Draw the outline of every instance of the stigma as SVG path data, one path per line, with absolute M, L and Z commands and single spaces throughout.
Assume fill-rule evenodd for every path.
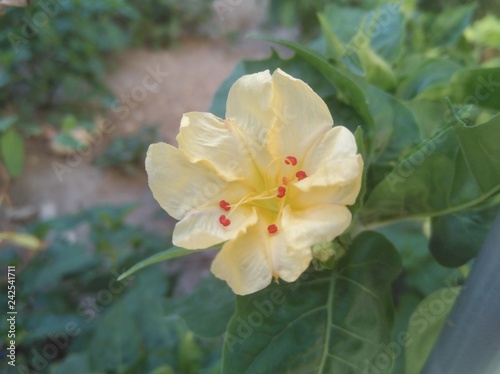
M 274 224 L 272 224 L 268 226 L 267 229 L 270 234 L 273 234 L 277 232 L 278 230 L 277 226 Z

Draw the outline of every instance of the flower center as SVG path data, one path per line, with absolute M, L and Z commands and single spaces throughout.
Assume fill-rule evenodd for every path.
M 278 222 L 281 217 L 282 211 L 285 205 L 287 190 L 287 185 L 295 181 L 299 181 L 307 177 L 306 171 L 300 170 L 296 171 L 296 167 L 298 163 L 297 157 L 292 156 L 287 156 L 284 160 L 282 159 L 273 160 L 268 166 L 277 161 L 284 161 L 284 164 L 292 169 L 287 171 L 281 179 L 282 184 L 276 187 L 268 189 L 261 193 L 249 194 L 245 196 L 237 202 L 233 203 L 230 203 L 225 200 L 219 201 L 219 206 L 223 211 L 228 212 L 227 216 L 223 214 L 219 217 L 219 221 L 222 226 L 226 227 L 230 226 L 231 222 L 229 218 L 234 212 L 239 207 L 246 204 L 251 204 L 269 210 L 276 212 L 277 211 L 275 222 L 267 227 L 269 234 L 275 234 L 279 229 L 276 223 Z M 262 204 L 266 201 L 270 202 L 264 204 Z

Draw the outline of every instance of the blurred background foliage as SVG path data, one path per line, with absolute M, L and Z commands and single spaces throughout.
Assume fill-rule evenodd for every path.
M 190 297 L 177 297 L 174 291 L 179 274 L 156 264 L 119 283 L 116 276 L 140 260 L 168 248 L 170 237 L 149 232 L 144 227 L 128 225 L 126 218 L 134 207 L 99 206 L 74 215 L 20 225 L 14 231 L 1 237 L 0 263 L 17 266 L 18 364 L 43 373 L 220 373 L 222 336 L 227 322 L 234 311 L 233 297 L 225 285 L 213 279 L 204 282 Z M 44 119 L 56 125 L 60 144 L 76 148 L 79 143 L 72 133 L 75 128 L 94 129 L 94 115 L 109 109 L 114 99 L 105 82 L 105 75 L 120 62 L 113 59 L 115 53 L 132 47 L 173 48 L 187 34 L 202 36 L 210 25 L 213 2 L 208 0 L 63 1 L 34 2 L 26 9 L 9 9 L 0 19 L 0 135 L 1 158 L 10 178 L 22 175 L 26 139 L 41 134 Z M 346 48 L 364 37 L 360 34 L 379 14 L 372 9 L 391 3 L 383 0 L 280 0 L 270 2 L 266 27 L 298 28 L 298 38 L 337 66 L 346 69 L 363 84 L 369 84 L 405 103 L 414 115 L 419 134 L 427 137 L 442 123 L 443 116 L 452 117 L 456 113 L 471 124 L 482 122 L 498 109 L 498 102 L 486 102 L 484 107 L 457 104 L 450 108 L 442 98 L 449 95 L 458 104 L 474 89 L 465 79 L 457 86 L 449 85 L 461 70 L 500 66 L 500 25 L 498 1 L 406 0 L 401 2 L 402 12 L 392 19 L 388 33 L 382 33 L 351 54 Z M 461 266 L 476 255 L 464 252 L 453 264 L 439 264 L 428 255 L 429 227 L 413 222 L 403 222 L 379 229 L 401 253 L 404 271 L 394 285 L 398 311 L 395 333 L 405 327 L 411 313 L 424 297 L 442 286 L 446 279 L 463 277 L 463 273 L 443 266 Z M 353 132 L 366 118 L 308 62 L 298 57 L 286 60 L 274 53 L 268 60 L 242 62 L 215 97 L 212 112 L 223 116 L 228 86 L 241 74 L 277 67 L 307 81 L 328 104 L 337 123 L 352 125 Z M 145 127 L 140 134 L 116 139 L 95 163 L 101 167 L 116 166 L 132 173 L 141 167 L 147 145 L 156 138 L 155 127 Z M 455 226 L 466 220 L 473 226 L 476 241 L 481 240 L 492 217 L 492 207 L 481 211 L 472 211 L 428 223 L 456 233 Z M 386 153 L 367 182 L 371 187 L 393 166 L 401 155 Z M 446 239 L 434 233 L 431 239 L 431 250 L 437 246 L 450 250 Z M 405 357 L 398 359 L 393 373 L 402 373 Z M 6 344 L 6 323 L 2 321 L 2 349 Z M 53 356 L 46 348 L 52 345 L 58 347 Z M 3 292 L 0 305 L 7 305 Z M 7 287 L 3 276 L 1 288 Z

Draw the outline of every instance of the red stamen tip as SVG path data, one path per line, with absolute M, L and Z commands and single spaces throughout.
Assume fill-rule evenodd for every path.
M 277 232 L 278 230 L 277 226 L 274 224 L 267 226 L 268 233 L 273 234 Z
M 287 177 L 283 177 L 282 179 L 283 185 L 287 185 L 288 183 L 288 178 Z
M 286 193 L 286 188 L 282 186 L 279 186 L 278 188 L 278 192 L 277 197 L 280 198 L 284 197 Z
M 221 200 L 219 204 L 219 205 L 223 210 L 228 211 L 230 210 L 230 204 L 224 200 Z
M 285 160 L 285 164 L 287 165 L 291 165 L 290 164 L 294 166 L 297 164 L 297 160 L 296 157 L 292 156 L 287 156 Z
M 296 176 L 299 181 L 307 177 L 307 174 L 303 171 L 301 170 L 296 173 Z
M 219 221 L 222 225 L 226 227 L 230 225 L 231 221 L 228 219 L 227 219 L 225 215 L 221 215 L 219 219 Z

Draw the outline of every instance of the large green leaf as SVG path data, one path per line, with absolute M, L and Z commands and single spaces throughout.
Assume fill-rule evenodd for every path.
M 177 299 L 172 308 L 174 312 L 182 317 L 192 332 L 203 337 L 214 337 L 221 336 L 224 332 L 230 319 L 234 312 L 235 296 L 226 283 L 212 276 L 209 276 L 201 281 L 196 290 L 188 295 Z
M 360 212 L 361 218 L 366 222 L 371 222 L 422 216 L 442 215 L 474 207 L 474 206 L 500 190 L 500 149 L 497 144 L 500 137 L 500 114 L 479 125 L 469 127 L 458 121 L 453 122 L 415 148 L 413 152 L 402 160 L 372 191 Z
M 432 233 L 429 244 L 429 249 L 437 261 L 444 266 L 453 267 L 461 266 L 476 256 L 489 231 L 491 225 L 500 210 L 500 205 L 496 205 L 485 209 L 454 213 L 447 215 L 432 218 Z
M 19 177 L 22 173 L 24 162 L 24 141 L 21 135 L 16 131 L 12 128 L 8 129 L 0 139 L 0 146 L 3 160 L 7 169 L 8 173 L 14 177 Z
M 393 319 L 393 309 L 391 297 L 391 283 L 399 272 L 401 267 L 400 258 L 391 243 L 379 233 L 365 231 L 355 238 L 347 254 L 333 271 L 313 272 L 305 273 L 297 282 L 274 284 L 259 293 L 237 298 L 237 307 L 226 333 L 223 357 L 223 373 L 336 373 L 351 374 L 358 373 L 372 365 L 371 361 L 383 354 L 383 345 L 389 342 Z M 390 360 L 387 356 L 388 361 L 384 373 L 390 373 Z
M 132 372 L 148 372 L 161 365 L 174 363 L 177 350 L 178 343 L 176 330 L 171 322 L 164 318 L 162 299 L 168 290 L 168 284 L 165 279 L 164 273 L 157 267 L 150 267 L 135 277 L 133 285 L 129 285 L 127 290 L 111 289 L 105 289 L 97 293 L 97 302 L 96 311 L 103 313 L 102 319 L 96 319 L 97 324 L 88 349 L 91 369 L 105 371 L 113 370 L 122 371 L 128 369 Z M 99 295 L 107 291 L 111 296 L 106 297 L 106 302 L 98 301 L 104 299 Z
M 141 336 L 139 328 L 133 320 L 133 315 L 124 300 L 120 300 L 120 302 L 115 302 L 99 322 L 96 329 L 96 332 L 92 339 L 89 352 L 91 367 L 97 371 L 104 371 L 114 369 L 124 370 L 140 358 Z

